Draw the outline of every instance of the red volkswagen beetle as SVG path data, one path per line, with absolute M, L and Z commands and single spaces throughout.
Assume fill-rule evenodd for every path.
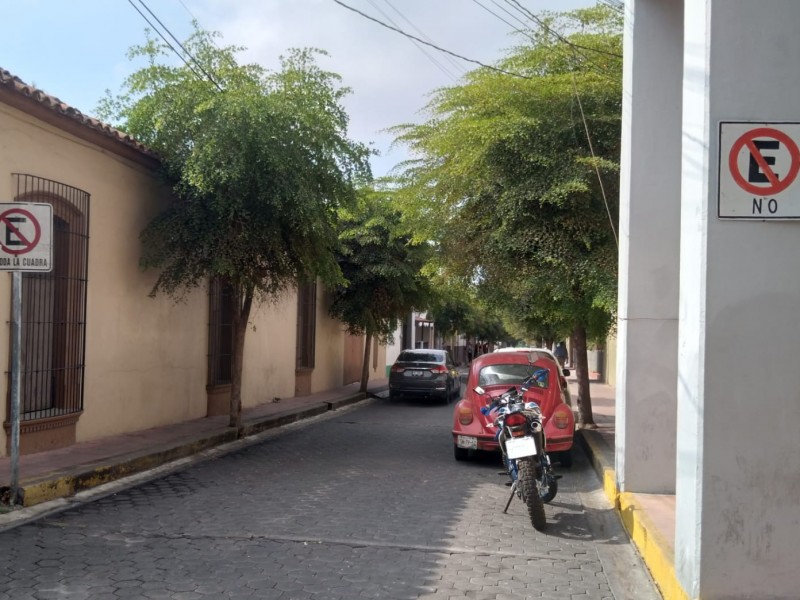
M 531 385 L 525 394 L 526 401 L 534 401 L 540 406 L 544 419 L 544 430 L 546 438 L 546 450 L 553 461 L 559 461 L 563 467 L 571 467 L 574 426 L 574 416 L 566 402 L 561 383 L 558 365 L 550 359 L 534 357 L 525 352 L 486 353 L 473 361 L 470 367 L 464 398 L 455 406 L 453 426 L 454 455 L 456 460 L 465 460 L 473 450 L 499 451 L 493 417 L 481 414 L 481 408 L 512 387 L 518 388 L 538 369 L 546 371 L 537 376 L 535 385 Z M 479 386 L 486 392 L 481 396 L 474 391 Z

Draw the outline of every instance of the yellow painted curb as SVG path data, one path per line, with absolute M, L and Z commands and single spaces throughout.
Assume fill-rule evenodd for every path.
M 640 553 L 654 580 L 659 588 L 664 600 L 690 600 L 689 596 L 683 589 L 677 580 L 674 568 L 674 553 L 670 550 L 669 545 L 636 500 L 633 494 L 627 493 L 618 493 L 618 509 L 624 526 Z
M 581 436 L 590 459 L 603 484 L 604 493 L 620 515 L 623 525 L 640 554 L 664 600 L 691 600 L 678 581 L 674 570 L 674 554 L 669 545 L 631 493 L 620 493 L 616 483 L 615 470 L 605 465 L 601 459 L 603 450 L 596 442 L 594 437 L 591 435 Z

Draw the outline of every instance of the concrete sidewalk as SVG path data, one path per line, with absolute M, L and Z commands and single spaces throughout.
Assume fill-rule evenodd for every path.
M 606 494 L 619 513 L 624 526 L 640 553 L 662 595 L 665 600 L 684 600 L 688 598 L 675 577 L 674 564 L 675 495 L 666 495 L 623 493 L 617 488 L 615 470 L 615 387 L 601 383 L 591 382 L 591 393 L 593 416 L 598 428 L 577 431 L 576 441 L 582 445 L 602 482 Z M 577 399 L 577 383 L 573 375 L 569 380 L 573 398 Z
M 388 389 L 388 379 L 369 381 L 367 394 L 359 392 L 360 383 L 355 383 L 333 390 L 302 397 L 284 398 L 279 402 L 262 404 L 242 411 L 242 432 L 228 426 L 228 415 L 197 419 L 190 421 L 73 445 L 62 449 L 22 456 L 19 465 L 19 477 L 24 506 L 28 507 L 47 501 L 71 496 L 78 492 L 157 467 L 220 445 L 365 400 L 368 396 Z M 0 459 L 0 493 L 7 496 L 11 466 L 9 456 Z

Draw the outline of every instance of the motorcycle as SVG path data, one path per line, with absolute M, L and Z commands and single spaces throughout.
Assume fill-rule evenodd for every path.
M 521 389 L 512 388 L 492 401 L 480 411 L 485 415 L 497 414 L 494 421 L 504 464 L 511 479 L 511 495 L 502 513 L 506 514 L 515 494 L 525 503 L 534 529 L 541 531 L 546 527 L 546 517 L 543 504 L 553 500 L 557 493 L 559 477 L 554 474 L 549 457 L 545 451 L 545 437 L 541 410 L 535 402 L 526 402 L 523 395 L 527 387 L 524 383 Z M 478 386 L 475 390 L 480 396 L 486 392 Z

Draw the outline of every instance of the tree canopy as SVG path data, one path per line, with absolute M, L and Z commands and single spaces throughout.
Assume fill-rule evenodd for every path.
M 159 154 L 165 179 L 174 189 L 175 200 L 142 231 L 142 266 L 160 269 L 153 293 L 163 292 L 177 296 L 211 278 L 219 278 L 232 289 L 234 301 L 234 346 L 231 425 L 240 425 L 241 361 L 248 318 L 253 300 L 272 296 L 301 282 L 319 277 L 330 286 L 343 280 L 335 255 L 338 245 L 338 209 L 355 201 L 355 184 L 369 178 L 368 148 L 347 138 L 348 117 L 341 103 L 348 91 L 337 74 L 320 69 L 315 59 L 325 54 L 318 50 L 293 50 L 283 57 L 279 71 L 271 72 L 253 64 L 239 65 L 235 55 L 243 48 L 215 46 L 215 35 L 198 29 L 182 46 L 194 59 L 187 64 L 170 65 L 171 49 L 152 38 L 130 51 L 130 59 L 145 59 L 148 64 L 128 77 L 119 96 L 107 96 L 99 112 Z
M 503 309 L 510 319 L 531 332 L 547 330 L 562 338 L 572 334 L 584 338 L 605 336 L 614 320 L 616 292 L 618 166 L 621 111 L 621 18 L 618 12 L 600 5 L 593 8 L 544 16 L 545 27 L 531 33 L 497 65 L 502 70 L 478 69 L 468 74 L 465 83 L 436 91 L 429 105 L 427 122 L 396 127 L 398 141 L 408 145 L 415 157 L 401 166 L 398 179 L 404 208 L 418 235 L 438 239 L 445 268 L 475 282 L 485 300 Z M 579 403 L 583 424 L 592 424 L 585 350 Z
M 368 361 L 370 344 L 373 337 L 384 343 L 390 341 L 402 318 L 427 305 L 431 297 L 431 287 L 428 278 L 421 272 L 431 253 L 426 243 L 414 243 L 401 226 L 401 214 L 392 206 L 392 192 L 364 189 L 354 208 L 341 210 L 339 251 L 336 257 L 345 281 L 332 289 L 332 300 L 329 310 L 330 315 L 344 322 L 350 334 L 367 336 L 361 382 L 362 391 L 366 390 L 368 379 Z

